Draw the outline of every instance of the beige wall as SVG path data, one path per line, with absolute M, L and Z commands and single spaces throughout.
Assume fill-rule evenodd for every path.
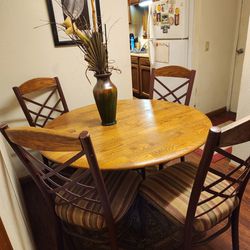
M 195 1 L 193 41 L 192 54 L 192 65 L 197 71 L 195 82 L 193 101 L 198 109 L 206 113 L 223 107 L 227 105 L 227 99 L 231 81 L 234 58 L 234 50 L 236 43 L 236 38 L 235 36 L 238 22 L 237 15 L 239 13 L 240 1 L 230 0 L 205 0 L 201 1 Z M 209 43 L 209 50 L 205 52 L 205 44 L 207 40 Z

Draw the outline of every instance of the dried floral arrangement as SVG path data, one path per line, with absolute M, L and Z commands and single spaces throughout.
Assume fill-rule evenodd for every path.
M 80 49 L 83 52 L 85 61 L 89 64 L 86 71 L 93 71 L 97 75 L 105 74 L 114 70 L 120 72 L 120 70 L 114 67 L 109 65 L 107 45 L 107 38 L 106 25 L 104 25 L 104 35 L 99 26 L 97 28 L 97 20 L 94 0 L 91 0 L 92 16 L 92 20 L 93 28 L 88 27 L 86 30 L 82 30 L 77 27 L 76 20 L 78 16 L 71 10 L 67 9 L 65 4 L 62 4 L 62 8 L 64 13 L 67 17 L 61 26 L 65 32 L 70 38 Z M 83 1 L 79 0 L 79 5 L 81 10 L 78 12 L 82 11 L 83 5 Z M 78 1 L 74 1 L 77 3 Z

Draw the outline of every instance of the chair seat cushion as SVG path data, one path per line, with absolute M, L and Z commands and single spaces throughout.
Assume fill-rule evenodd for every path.
M 149 202 L 157 208 L 168 217 L 177 219 L 180 223 L 184 224 L 185 220 L 192 188 L 196 174 L 197 166 L 186 162 L 181 162 L 149 176 L 147 178 L 142 184 L 140 188 L 140 194 Z M 202 232 L 207 230 L 218 223 L 229 215 L 239 203 L 238 198 L 234 197 L 226 199 L 218 196 L 198 206 L 196 210 L 196 216 L 200 215 L 202 216 L 195 218 L 193 226 L 195 231 Z M 205 183 L 205 187 L 220 177 L 212 173 L 208 172 Z M 225 180 L 212 187 L 213 191 L 222 191 L 229 183 Z M 200 201 L 204 200 L 214 195 L 204 191 L 200 195 Z M 235 190 L 232 186 L 223 193 L 225 194 L 230 194 Z M 214 205 L 219 205 L 203 215 L 201 214 L 216 206 Z
M 142 180 L 141 176 L 135 172 L 131 171 L 107 171 L 102 173 L 107 192 L 109 197 L 111 209 L 113 216 L 115 222 L 119 221 L 126 213 L 131 206 L 138 192 L 139 186 Z M 100 203 L 96 203 L 89 200 L 80 199 L 74 202 L 74 204 L 63 203 L 59 197 L 56 197 L 56 203 L 55 210 L 57 215 L 64 221 L 68 223 L 84 227 L 89 229 L 96 230 L 100 230 L 106 227 L 106 223 L 104 218 L 102 205 Z M 80 196 L 85 194 L 85 196 L 87 195 L 89 199 L 93 199 L 100 200 L 99 196 L 96 189 L 92 190 L 88 190 L 78 185 L 68 189 Z M 95 186 L 92 176 L 89 171 L 81 180 L 80 183 L 87 185 Z M 60 195 L 67 197 L 64 191 L 64 195 L 62 192 Z M 78 173 L 73 174 L 77 175 Z

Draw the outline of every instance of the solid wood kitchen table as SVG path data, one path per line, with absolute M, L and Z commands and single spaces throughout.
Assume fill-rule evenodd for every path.
M 118 101 L 117 112 L 117 124 L 110 126 L 102 126 L 98 112 L 95 105 L 91 105 L 68 112 L 50 122 L 46 127 L 71 133 L 79 133 L 84 130 L 89 131 L 96 153 L 100 168 L 109 170 L 142 168 L 147 166 L 151 166 L 169 161 L 182 156 L 193 151 L 199 147 L 205 142 L 211 123 L 207 116 L 192 107 L 186 106 L 179 104 L 156 100 L 143 100 L 124 100 Z M 61 163 L 75 154 L 75 152 L 42 152 L 44 156 L 53 161 Z M 84 156 L 73 164 L 73 166 L 86 168 L 88 165 Z

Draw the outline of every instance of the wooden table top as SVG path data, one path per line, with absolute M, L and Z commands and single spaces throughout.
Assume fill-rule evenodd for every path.
M 164 101 L 152 100 L 123 100 L 118 101 L 117 112 L 117 124 L 110 126 L 102 126 L 97 109 L 95 105 L 91 105 L 71 111 L 53 120 L 45 127 L 70 132 L 80 132 L 84 130 L 89 131 L 94 147 L 100 168 L 109 170 L 120 169 L 132 169 L 155 165 L 166 162 L 184 155 L 193 151 L 199 147 L 205 142 L 211 123 L 208 117 L 197 110 L 191 107 Z M 56 162 L 63 162 L 76 153 L 68 152 L 43 152 L 43 155 Z M 73 163 L 73 166 L 86 168 L 88 166 L 85 157 Z

